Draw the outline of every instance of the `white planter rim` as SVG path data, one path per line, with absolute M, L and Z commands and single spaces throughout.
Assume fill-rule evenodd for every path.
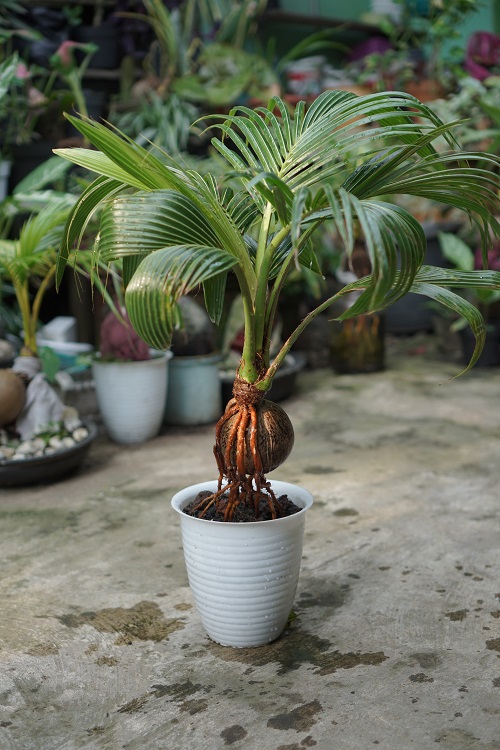
M 285 494 L 293 496 L 295 490 L 299 488 L 303 497 L 299 500 L 293 497 L 289 497 L 294 503 L 303 505 L 300 511 L 289 516 L 274 519 L 244 522 L 225 522 L 209 520 L 210 519 L 199 518 L 183 513 L 184 507 L 189 504 L 199 492 L 203 490 L 216 491 L 218 484 L 217 480 L 210 480 L 189 486 L 179 491 L 172 497 L 171 504 L 173 509 L 186 518 L 189 518 L 197 522 L 211 526 L 218 526 L 223 525 L 227 527 L 248 529 L 255 528 L 260 528 L 275 524 L 278 522 L 282 524 L 288 520 L 296 519 L 304 514 L 313 505 L 313 495 L 301 486 L 279 480 L 271 480 L 273 490 L 277 496 Z
M 163 363 L 165 359 L 169 360 L 174 356 L 170 350 L 165 352 L 153 352 L 150 359 L 138 360 L 130 360 L 112 359 L 102 358 L 99 352 L 97 352 L 92 355 L 92 363 L 101 366 L 137 366 L 149 363 Z

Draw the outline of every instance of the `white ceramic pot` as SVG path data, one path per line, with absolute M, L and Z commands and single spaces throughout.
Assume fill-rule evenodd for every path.
M 168 363 L 172 352 L 166 352 L 149 360 L 125 362 L 93 360 L 92 367 L 98 406 L 108 435 L 116 443 L 129 444 L 143 442 L 154 437 L 159 433 L 162 423 L 166 400 L 168 380 Z
M 211 639 L 223 645 L 235 647 L 252 647 L 266 644 L 278 638 L 286 625 L 294 600 L 300 568 L 306 510 L 313 504 L 312 494 L 300 487 L 283 481 L 271 481 L 275 495 L 285 494 L 303 510 L 291 516 L 279 519 L 246 523 L 228 523 L 192 518 L 181 511 L 202 490 L 214 491 L 217 486 L 216 480 L 190 486 L 175 494 L 171 505 L 180 515 L 183 546 L 189 581 L 197 609 L 206 632 Z

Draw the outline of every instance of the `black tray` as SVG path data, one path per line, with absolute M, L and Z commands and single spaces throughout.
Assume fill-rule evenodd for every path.
M 38 483 L 51 482 L 61 479 L 78 468 L 89 450 L 91 444 L 97 435 L 97 427 L 92 421 L 82 420 L 82 424 L 88 429 L 89 434 L 84 440 L 67 449 L 39 457 L 29 457 L 23 460 L 7 460 L 0 462 L 0 487 L 24 486 Z

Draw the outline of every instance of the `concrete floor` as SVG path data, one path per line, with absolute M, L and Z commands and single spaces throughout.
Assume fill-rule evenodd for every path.
M 322 369 L 301 374 L 296 393 L 284 404 L 295 426 L 296 442 L 291 458 L 272 476 L 307 486 L 316 498 L 307 516 L 303 563 L 295 607 L 297 618 L 278 642 L 258 649 L 236 650 L 214 645 L 204 634 L 192 603 L 182 557 L 178 521 L 168 502 L 176 489 L 214 476 L 211 427 L 166 430 L 160 437 L 139 447 L 118 447 L 99 436 L 78 474 L 52 485 L 0 490 L 1 609 L 0 626 L 0 750 L 57 750 L 90 749 L 165 750 L 242 748 L 253 750 L 366 750 L 377 745 L 384 750 L 453 750 L 500 750 L 500 373 L 479 370 L 453 381 L 458 366 L 409 351 L 389 356 L 387 371 L 371 375 L 339 376 Z

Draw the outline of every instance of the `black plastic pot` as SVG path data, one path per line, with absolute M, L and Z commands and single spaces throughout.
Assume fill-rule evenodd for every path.
M 47 455 L 36 457 L 29 457 L 23 460 L 6 460 L 0 461 L 0 487 L 25 486 L 42 483 L 50 483 L 64 478 L 79 468 L 87 454 L 93 441 L 97 436 L 97 427 L 91 420 L 83 420 L 84 425 L 88 428 L 89 434 L 84 440 L 70 448 Z
M 85 88 L 83 91 L 89 117 L 99 122 L 101 118 L 107 116 L 107 95 L 105 91 Z M 82 138 L 82 134 L 70 123 L 66 122 L 65 134 L 69 138 Z
M 9 192 L 12 192 L 15 186 L 25 177 L 46 160 L 53 156 L 52 150 L 58 145 L 55 141 L 42 140 L 38 140 L 21 146 L 16 146 L 13 150 L 11 171 L 9 181 Z
M 491 367 L 500 365 L 500 320 L 488 323 L 485 344 L 483 350 L 475 366 L 476 367 Z M 463 359 L 464 363 L 468 363 L 473 353 L 475 345 L 475 338 L 469 326 L 460 330 L 460 337 L 462 345 Z
M 97 45 L 98 49 L 92 57 L 88 67 L 91 69 L 98 69 L 113 70 L 120 66 L 120 49 L 118 32 L 115 26 L 108 24 L 104 24 L 100 26 L 83 26 L 76 27 L 73 33 L 74 40 L 80 43 L 92 43 Z M 82 58 L 83 56 L 81 51 L 76 51 L 77 60 Z
M 429 299 L 420 295 L 410 293 L 388 308 L 385 312 L 386 332 L 396 334 L 413 334 L 419 332 L 431 332 L 433 328 L 433 318 L 435 313 Z M 445 222 L 422 224 L 427 240 L 427 249 L 423 264 L 446 268 L 446 261 L 442 253 L 438 237 L 439 232 L 449 232 L 456 231 L 458 227 L 456 223 Z

